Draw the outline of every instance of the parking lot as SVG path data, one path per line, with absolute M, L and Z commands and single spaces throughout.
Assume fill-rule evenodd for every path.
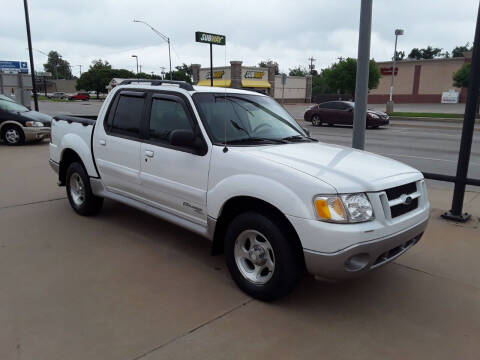
M 126 359 L 249 359 L 253 358 L 282 359 L 325 357 L 331 359 L 477 359 L 480 352 L 480 289 L 479 234 L 480 194 L 467 192 L 465 210 L 476 214 L 472 222 L 461 226 L 441 221 L 438 214 L 448 207 L 451 196 L 450 190 L 431 187 L 432 220 L 422 241 L 409 252 L 392 263 L 359 279 L 341 283 L 324 283 L 307 276 L 292 296 L 270 304 L 253 300 L 242 293 L 231 280 L 222 256 L 211 257 L 209 242 L 187 231 L 115 202 L 107 201 L 102 213 L 96 217 L 80 217 L 71 210 L 63 188 L 57 188 L 55 175 L 48 165 L 48 143 L 9 148 L 0 143 L 0 275 L 0 359 Z

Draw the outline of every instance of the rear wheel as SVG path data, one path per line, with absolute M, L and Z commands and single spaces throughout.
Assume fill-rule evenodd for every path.
M 2 138 L 5 143 L 10 146 L 14 146 L 23 144 L 25 141 L 25 136 L 22 130 L 19 126 L 13 125 L 6 125 L 2 130 Z
M 88 176 L 85 170 L 81 164 L 77 162 L 74 162 L 68 167 L 66 177 L 66 186 L 68 199 L 72 207 L 78 214 L 86 216 L 99 213 L 103 205 L 103 198 L 96 196 L 92 193 Z
M 312 125 L 315 126 L 320 126 L 322 125 L 321 120 L 319 115 L 313 115 L 312 118 Z
M 299 252 L 293 243 L 294 239 L 288 237 L 289 232 L 280 221 L 256 212 L 246 212 L 236 217 L 228 227 L 225 239 L 226 262 L 233 279 L 242 290 L 252 297 L 265 301 L 271 301 L 286 295 L 292 291 L 299 281 L 302 273 L 302 264 Z

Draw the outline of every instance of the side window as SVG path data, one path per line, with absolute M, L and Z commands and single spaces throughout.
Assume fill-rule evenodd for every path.
M 113 119 L 111 124 L 108 123 L 109 130 L 113 133 L 129 136 L 139 136 L 141 120 L 142 120 L 145 99 L 142 97 L 120 95 Z
M 193 130 L 192 126 L 184 109 L 180 103 L 173 100 L 159 99 L 153 98 L 149 122 L 149 139 L 158 141 L 168 143 L 169 136 L 172 131 L 180 129 L 187 130 Z

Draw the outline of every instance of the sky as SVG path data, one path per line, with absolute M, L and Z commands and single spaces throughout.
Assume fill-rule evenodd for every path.
M 213 66 L 223 66 L 233 60 L 241 60 L 245 66 L 257 65 L 261 60 L 271 59 L 278 62 L 281 72 L 297 66 L 307 66 L 309 57 L 314 57 L 316 70 L 327 67 L 342 57 L 357 57 L 360 0 L 324 0 L 306 1 L 265 0 L 261 1 L 183 0 L 104 0 L 73 2 L 61 0 L 29 0 L 29 9 L 36 71 L 42 71 L 47 58 L 41 52 L 56 50 L 72 65 L 73 74 L 79 76 L 79 64 L 85 72 L 94 59 L 106 60 L 115 68 L 123 68 L 135 71 L 135 59 L 130 56 L 136 54 L 144 72 L 160 74 L 162 66 L 168 68 L 168 45 L 144 24 L 134 23 L 133 18 L 143 20 L 171 39 L 172 49 L 172 66 L 196 63 L 209 67 L 209 45 L 195 42 L 195 30 L 225 35 L 227 46 L 214 46 Z M 373 13 L 370 57 L 378 61 L 391 60 L 394 44 L 394 29 L 399 28 L 405 29 L 405 35 L 399 38 L 398 49 L 408 53 L 413 47 L 425 47 L 429 45 L 451 51 L 455 46 L 473 42 L 476 18 L 479 4 L 478 0 L 373 0 Z M 28 61 L 23 0 L 0 0 L 0 60 Z

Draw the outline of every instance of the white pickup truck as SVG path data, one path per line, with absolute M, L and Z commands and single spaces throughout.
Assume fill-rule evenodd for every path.
M 429 203 L 424 179 L 420 172 L 402 163 L 374 154 L 345 147 L 323 143 L 311 138 L 280 105 L 268 96 L 243 90 L 191 86 L 183 82 L 153 81 L 146 83 L 126 81 L 109 94 L 96 120 L 64 116 L 56 117 L 51 126 L 50 165 L 58 173 L 60 186 L 65 184 L 71 207 L 80 215 L 90 215 L 100 212 L 104 197 L 119 201 L 179 225 L 212 240 L 213 253 L 224 252 L 229 271 L 239 287 L 253 297 L 267 301 L 275 299 L 290 292 L 306 270 L 322 279 L 344 279 L 357 276 L 393 260 L 418 242 L 426 228 L 429 217 Z

